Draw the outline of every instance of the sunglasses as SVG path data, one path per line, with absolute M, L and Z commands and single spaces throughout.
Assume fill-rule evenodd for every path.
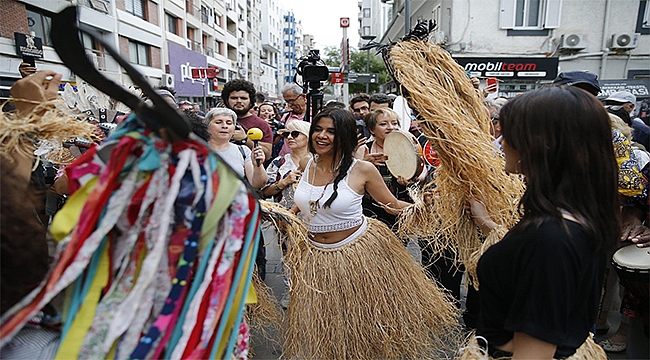
M 286 132 L 281 135 L 285 138 L 286 138 L 290 135 L 295 139 L 302 133 L 298 131 L 292 131 L 290 132 Z

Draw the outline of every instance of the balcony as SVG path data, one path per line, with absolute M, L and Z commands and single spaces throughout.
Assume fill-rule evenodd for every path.
M 189 39 L 187 41 L 187 47 L 192 50 L 201 53 L 202 51 L 202 46 L 199 42 Z
M 207 47 L 204 46 L 204 55 L 211 57 L 214 57 L 214 49 Z

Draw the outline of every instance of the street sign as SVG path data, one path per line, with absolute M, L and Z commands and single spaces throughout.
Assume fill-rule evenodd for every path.
M 376 73 L 353 73 L 351 72 L 346 74 L 345 81 L 346 82 L 350 84 L 359 83 L 378 83 L 378 74 Z
M 340 19 L 340 27 L 343 28 L 348 28 L 349 26 L 350 20 L 349 22 L 349 17 L 343 17 L 341 18 Z
M 220 71 L 219 68 L 215 67 L 212 67 L 208 68 L 191 68 L 192 78 L 196 79 L 205 78 L 212 78 L 212 79 L 216 78 Z
M 334 84 L 340 83 L 344 83 L 345 78 L 344 73 L 340 72 L 335 72 L 337 73 L 331 73 L 331 83 Z

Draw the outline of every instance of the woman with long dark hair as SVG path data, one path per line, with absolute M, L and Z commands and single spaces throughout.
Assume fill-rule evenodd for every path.
M 615 245 L 620 235 L 620 214 L 617 196 L 617 165 L 611 143 L 611 126 L 607 112 L 595 97 L 577 88 L 555 87 L 532 91 L 514 99 L 504 106 L 500 113 L 503 137 L 502 144 L 506 159 L 505 171 L 525 176 L 527 188 L 520 202 L 521 219 L 500 242 L 489 248 L 480 259 L 478 268 L 480 307 L 477 334 L 487 340 L 489 352 L 493 357 L 510 356 L 517 358 L 563 358 L 573 355 L 585 342 L 597 316 L 601 285 L 608 253 Z M 481 202 L 473 199 L 468 207 L 475 221 L 485 235 L 495 227 Z
M 286 263 L 291 273 L 290 301 L 287 313 L 288 323 L 284 348 L 286 357 L 334 359 L 351 357 L 362 358 L 435 358 L 443 355 L 438 352 L 451 344 L 450 335 L 457 325 L 455 308 L 444 292 L 426 277 L 424 271 L 386 225 L 376 219 L 367 219 L 362 213 L 362 198 L 366 192 L 390 211 L 395 212 L 409 204 L 396 199 L 387 188 L 377 168 L 371 163 L 355 159 L 354 154 L 357 143 L 356 122 L 353 114 L 347 110 L 329 109 L 321 112 L 315 116 L 309 131 L 309 149 L 314 155 L 313 159 L 303 161 L 304 172 L 294 194 L 295 208 L 300 214 L 308 233 L 291 239 Z

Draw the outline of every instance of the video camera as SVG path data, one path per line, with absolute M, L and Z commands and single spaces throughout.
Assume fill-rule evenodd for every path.
M 311 116 L 316 114 L 322 109 L 323 103 L 323 93 L 321 90 L 321 82 L 328 80 L 329 74 L 329 69 L 320 58 L 318 49 L 313 49 L 309 51 L 308 56 L 304 57 L 298 65 L 296 69 L 297 74 L 302 77 L 302 84 L 298 84 L 303 88 L 303 93 L 307 95 L 306 100 L 307 109 L 305 115 L 304 120 L 309 122 Z

